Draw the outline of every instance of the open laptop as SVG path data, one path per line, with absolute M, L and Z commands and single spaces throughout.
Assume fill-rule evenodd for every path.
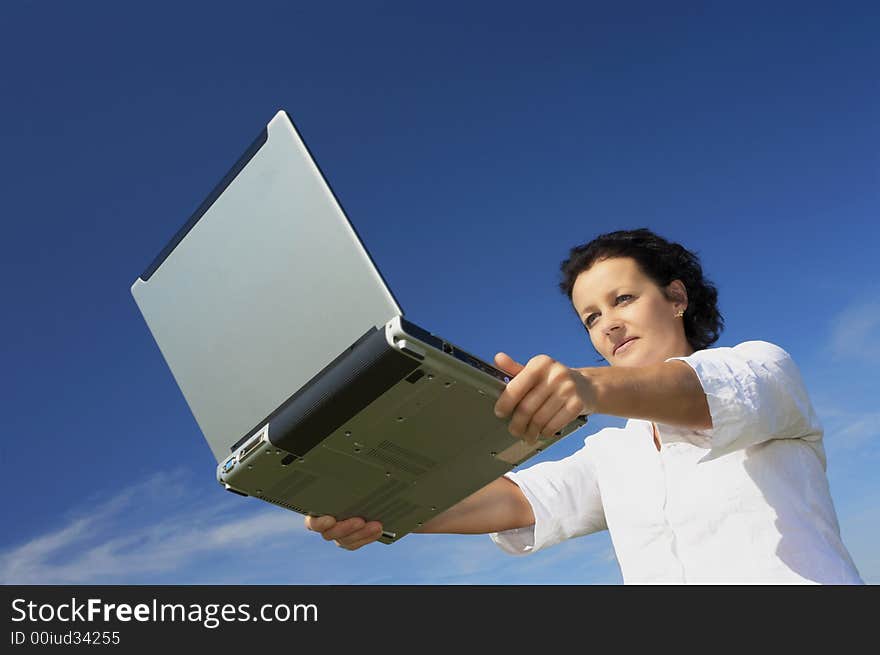
M 340 520 L 354 516 L 383 522 L 382 543 L 390 544 L 587 422 L 583 415 L 553 436 L 531 446 L 509 434 L 506 421 L 494 416 L 493 406 L 509 379 L 504 372 L 448 341 L 408 321 L 286 112 L 280 111 L 131 288 L 132 295 L 217 461 L 216 478 L 225 489 L 308 515 L 331 515 Z

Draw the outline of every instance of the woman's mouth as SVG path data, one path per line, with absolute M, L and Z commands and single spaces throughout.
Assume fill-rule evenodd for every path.
M 616 356 L 628 350 L 631 346 L 630 344 L 639 338 L 631 338 L 621 344 L 615 349 L 614 354 Z

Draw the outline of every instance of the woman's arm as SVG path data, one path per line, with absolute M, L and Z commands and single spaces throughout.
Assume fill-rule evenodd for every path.
M 674 360 L 644 367 L 571 368 L 545 355 L 534 356 L 524 367 L 501 352 L 495 358 L 496 364 L 514 376 L 495 403 L 495 414 L 500 418 L 511 418 L 507 429 L 513 435 L 533 444 L 542 435 L 554 434 L 578 416 L 585 414 L 606 414 L 629 418 L 638 418 L 693 429 L 711 429 L 712 415 L 699 377 L 686 361 Z
M 764 341 L 747 341 L 732 347 L 711 348 L 645 368 L 580 369 L 583 375 L 594 382 L 597 412 L 648 420 L 688 429 L 704 431 L 713 449 L 744 448 L 772 439 L 799 438 L 811 443 L 822 440 L 823 428 L 815 413 L 799 370 L 789 353 L 777 345 Z
M 484 534 L 531 526 L 535 520 L 530 503 L 517 485 L 507 477 L 500 477 L 432 519 L 413 532 L 427 533 Z
M 535 520 L 530 504 L 518 486 L 506 477 L 500 477 L 435 517 L 413 532 L 430 533 L 482 534 L 502 531 L 532 525 Z M 321 533 L 325 540 L 334 542 L 339 546 L 352 551 L 379 539 L 382 532 L 382 525 L 375 521 L 367 523 L 362 518 L 353 518 L 338 522 L 332 516 L 308 517 L 304 518 L 306 528 Z
M 712 420 L 707 399 L 697 374 L 687 363 L 677 360 L 644 367 L 611 367 L 578 369 L 590 382 L 595 394 L 593 413 L 640 419 L 697 430 L 712 429 Z

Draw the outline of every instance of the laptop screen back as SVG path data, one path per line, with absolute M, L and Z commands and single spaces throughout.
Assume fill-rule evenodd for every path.
M 266 140 L 211 203 L 160 256 L 160 260 L 132 285 L 132 294 L 217 461 L 228 455 L 231 446 L 369 329 L 403 313 L 297 133 L 286 113 L 281 111 L 268 123 Z

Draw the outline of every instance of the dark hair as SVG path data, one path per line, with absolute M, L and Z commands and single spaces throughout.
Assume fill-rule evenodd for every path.
M 629 257 L 635 260 L 643 274 L 650 278 L 662 289 L 678 278 L 685 286 L 688 296 L 688 306 L 683 317 L 686 337 L 693 350 L 701 350 L 716 342 L 724 326 L 723 318 L 717 306 L 717 289 L 703 274 L 699 259 L 696 255 L 677 243 L 670 242 L 644 227 L 636 230 L 621 230 L 600 235 L 588 243 L 572 248 L 567 259 L 561 263 L 562 278 L 559 287 L 571 302 L 573 286 L 578 275 L 600 260 L 617 257 Z

